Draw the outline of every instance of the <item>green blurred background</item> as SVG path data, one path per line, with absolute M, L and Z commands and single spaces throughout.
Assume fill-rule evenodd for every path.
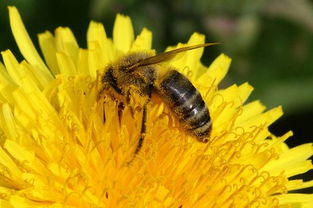
M 288 144 L 291 146 L 312 141 L 313 113 L 313 0 L 307 0 L 207 0 L 174 0 L 170 1 L 128 0 L 115 1 L 111 0 L 73 0 L 57 1 L 47 0 L 43 1 L 33 0 L 0 0 L 0 50 L 11 49 L 18 58 L 22 59 L 11 34 L 8 17 L 7 5 L 15 5 L 19 9 L 29 33 L 38 48 L 37 34 L 46 30 L 52 31 L 59 26 L 69 26 L 74 33 L 81 47 L 86 47 L 86 31 L 90 20 L 96 20 L 104 23 L 107 34 L 111 34 L 116 13 L 122 13 L 131 16 L 137 35 L 144 26 L 153 31 L 153 47 L 160 51 L 164 50 L 166 46 L 187 41 L 190 35 L 195 31 L 205 34 L 208 42 L 223 42 L 221 46 L 207 48 L 202 61 L 208 65 L 219 53 L 224 52 L 233 58 L 231 69 L 223 85 L 227 86 L 233 83 L 240 84 L 247 81 L 255 87 L 251 99 L 259 99 L 269 108 L 282 105 L 285 113 L 283 117 L 270 128 L 276 135 L 281 135 L 291 129 L 295 132 L 293 138 L 288 140 Z

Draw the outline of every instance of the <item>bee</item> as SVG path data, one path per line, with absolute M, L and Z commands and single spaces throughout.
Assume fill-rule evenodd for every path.
M 156 55 L 152 55 L 145 52 L 137 52 L 124 56 L 115 63 L 107 66 L 101 79 L 103 88 L 102 91 L 113 89 L 114 92 L 125 98 L 127 103 L 130 103 L 131 89 L 133 89 L 143 98 L 141 127 L 140 134 L 137 146 L 135 150 L 135 155 L 139 152 L 143 144 L 145 132 L 146 132 L 147 104 L 150 102 L 152 93 L 157 93 L 161 98 L 170 108 L 184 129 L 196 138 L 201 142 L 206 143 L 210 134 L 212 126 L 209 110 L 200 93 L 188 79 L 174 68 L 170 67 L 162 73 L 162 68 L 161 63 L 172 59 L 179 53 L 207 46 L 215 45 L 217 43 L 206 43 L 176 49 Z

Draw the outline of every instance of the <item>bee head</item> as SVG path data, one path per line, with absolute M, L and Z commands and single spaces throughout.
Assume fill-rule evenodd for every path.
M 122 59 L 118 61 L 118 69 L 124 72 L 132 72 L 138 66 L 135 66 L 143 60 L 151 56 L 150 54 L 143 52 L 135 52 L 123 57 Z

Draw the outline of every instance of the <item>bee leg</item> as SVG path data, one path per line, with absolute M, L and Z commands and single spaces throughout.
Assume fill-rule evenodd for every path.
M 121 126 L 122 114 L 125 107 L 123 102 L 119 102 L 118 105 L 118 117 L 120 126 Z
M 126 102 L 127 106 L 129 106 L 132 118 L 134 118 L 134 109 L 130 104 L 130 97 L 131 99 L 130 91 L 127 91 L 126 96 Z
M 153 85 L 151 84 L 146 88 L 146 92 L 145 92 L 148 97 L 147 102 L 144 104 L 143 109 L 142 121 L 141 125 L 140 138 L 139 138 L 137 146 L 135 151 L 135 155 L 139 152 L 142 146 L 144 139 L 146 131 L 146 127 L 147 111 L 147 105 L 150 101 L 151 99 L 152 89 Z
M 140 137 L 138 141 L 137 148 L 136 146 L 135 153 L 133 154 L 137 155 L 141 148 L 143 143 L 146 131 L 146 124 L 147 112 L 146 108 L 147 110 L 146 104 L 143 109 L 143 112 L 141 126 Z
M 142 116 L 141 127 L 140 134 L 137 146 L 136 147 L 134 154 L 131 160 L 127 162 L 127 165 L 130 165 L 133 161 L 138 153 L 142 147 L 146 131 L 146 122 L 147 114 L 147 110 L 146 103 L 143 108 L 143 112 Z
M 141 125 L 140 135 L 137 146 L 135 150 L 133 159 L 128 163 L 131 163 L 142 147 L 146 132 L 146 128 L 147 110 L 147 104 L 150 102 L 151 98 L 152 89 L 153 85 L 152 84 L 148 86 L 147 91 L 148 99 L 146 103 L 145 103 L 143 107 L 143 111 Z

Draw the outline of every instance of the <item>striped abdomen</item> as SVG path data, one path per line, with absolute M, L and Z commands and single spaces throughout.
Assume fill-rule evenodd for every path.
M 184 76 L 175 70 L 170 70 L 161 81 L 158 88 L 159 92 L 176 115 L 179 120 L 188 131 L 195 136 L 202 142 L 206 142 L 211 130 L 211 121 L 208 109 L 201 95 L 188 79 Z

